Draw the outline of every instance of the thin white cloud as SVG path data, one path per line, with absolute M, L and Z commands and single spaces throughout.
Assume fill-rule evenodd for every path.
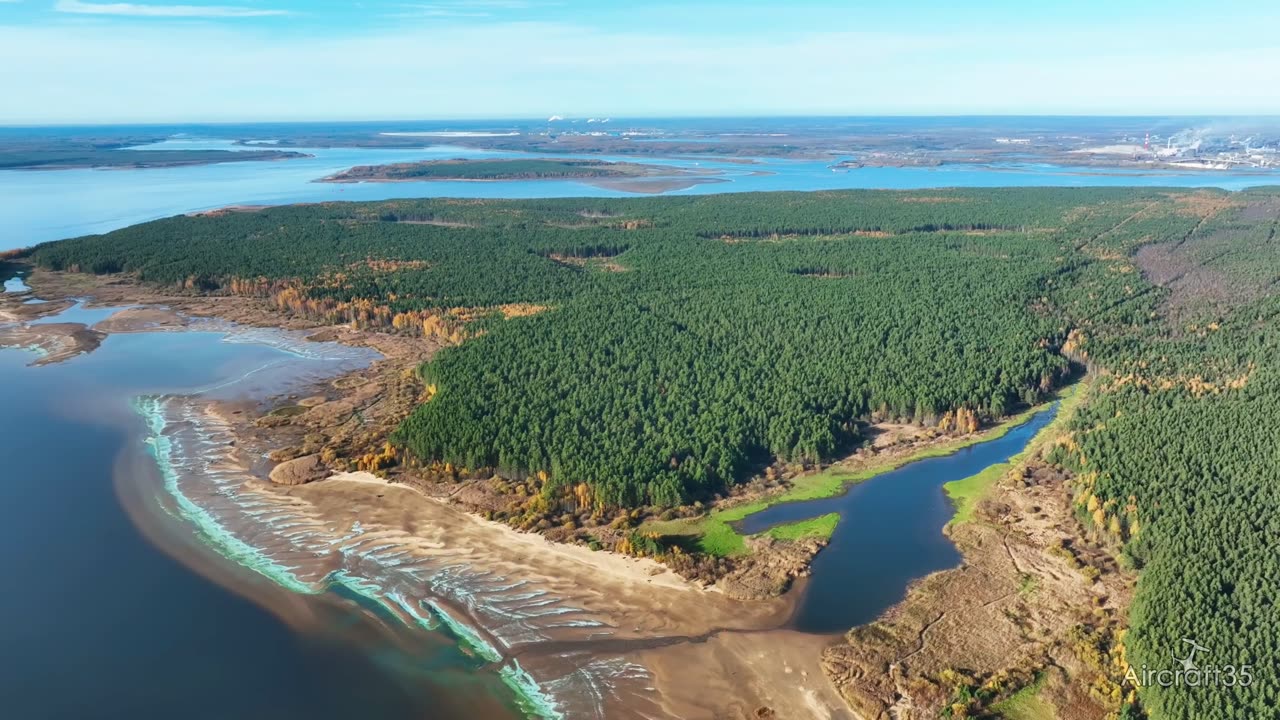
M 1143 41 L 1124 28 L 1006 37 L 997 46 L 984 36 L 943 32 L 846 32 L 685 35 L 664 30 L 604 29 L 565 23 L 480 22 L 361 28 L 335 35 L 280 34 L 256 25 L 126 23 L 35 26 L 0 24 L 0 86 L 6 93 L 0 123 L 358 119 L 493 117 L 820 114 L 1280 114 L 1280 95 L 1258 90 L 1280 85 L 1280 46 L 1259 41 L 1274 24 L 1256 23 L 1256 37 L 1233 37 L 1215 47 L 1193 47 L 1172 31 Z
M 79 0 L 58 0 L 54 8 L 58 12 L 78 14 L 139 17 L 217 18 L 237 18 L 287 15 L 289 11 L 230 6 L 166 5 L 158 5 L 127 3 L 101 3 L 83 2 Z
M 466 11 L 448 7 L 427 5 L 410 6 L 403 12 L 385 14 L 384 17 L 395 18 L 426 18 L 430 17 L 449 18 L 484 18 L 491 17 L 491 13 Z
M 400 12 L 387 14 L 386 17 L 399 17 L 403 18 L 422 17 L 455 18 L 480 18 L 493 17 L 496 13 L 529 10 L 534 6 L 525 0 L 441 0 L 437 2 L 423 3 L 407 3 L 399 6 L 405 9 Z

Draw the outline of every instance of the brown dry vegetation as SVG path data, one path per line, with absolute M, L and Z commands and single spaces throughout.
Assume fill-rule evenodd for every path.
M 1166 196 L 1172 200 L 1177 211 L 1190 217 L 1199 217 L 1206 220 L 1211 219 L 1225 210 L 1241 206 L 1243 202 L 1235 196 L 1213 191 L 1203 191 L 1199 192 L 1170 194 Z
M 824 654 L 824 668 L 854 709 L 867 720 L 969 717 L 1030 683 L 1038 673 L 1050 671 L 1041 697 L 1056 707 L 1058 717 L 1075 720 L 1104 719 L 1122 700 L 1110 666 L 1122 635 L 1123 614 L 1131 593 L 1131 579 L 1120 572 L 1109 554 L 1084 542 L 1072 511 L 1069 481 L 1062 473 L 1041 464 L 1033 464 L 1007 478 L 978 506 L 975 522 L 953 526 L 948 532 L 965 554 L 964 566 L 932 575 L 912 587 L 907 599 L 873 623 L 850 631 L 846 642 L 830 647 Z
M 1222 315 L 1233 307 L 1256 300 L 1275 291 L 1280 267 L 1274 268 L 1272 275 L 1232 271 L 1243 261 L 1257 266 L 1260 257 L 1270 256 L 1280 218 L 1280 203 L 1268 198 L 1253 198 L 1247 201 L 1197 193 L 1179 197 L 1178 207 L 1182 213 L 1203 213 L 1199 228 L 1223 211 L 1246 204 L 1241 212 L 1241 219 L 1255 223 L 1271 219 L 1272 223 L 1268 236 L 1260 238 L 1243 237 L 1238 230 L 1230 229 L 1201 234 L 1194 232 L 1181 241 L 1142 245 L 1132 258 L 1147 281 L 1168 291 L 1160 310 L 1178 325 L 1188 318 L 1203 314 Z
M 580 268 L 594 268 L 609 272 L 624 272 L 628 269 L 617 262 L 604 257 L 580 257 L 554 253 L 546 255 L 547 259 L 563 265 Z
M 165 306 L 169 311 L 144 308 L 125 311 L 102 325 L 109 332 L 128 332 L 182 324 L 178 315 L 217 318 L 243 325 L 312 331 L 308 339 L 370 347 L 384 356 L 371 367 L 318 386 L 303 403 L 294 399 L 275 399 L 255 411 L 260 416 L 252 428 L 245 429 L 277 462 L 310 454 L 319 454 L 327 466 L 336 469 L 378 469 L 374 465 L 389 465 L 385 442 L 392 430 L 429 394 L 415 369 L 449 341 L 436 335 L 418 336 L 365 329 L 350 321 L 329 325 L 316 316 L 284 310 L 276 298 L 262 297 L 256 293 L 217 296 L 176 294 L 131 282 L 126 278 L 36 271 L 28 281 L 45 296 L 93 297 L 98 305 L 148 304 Z M 527 314 L 544 309 L 536 306 L 509 306 L 498 311 Z M 291 412 L 271 412 L 283 406 L 291 407 Z
M 392 260 L 369 258 L 365 260 L 351 265 L 352 269 L 366 268 L 374 272 L 385 273 L 407 270 L 423 270 L 431 266 L 428 262 L 419 260 Z

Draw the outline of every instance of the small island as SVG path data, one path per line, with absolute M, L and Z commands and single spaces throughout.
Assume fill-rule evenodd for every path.
M 456 158 L 443 160 L 359 166 L 322 178 L 317 182 L 340 183 L 380 182 L 556 180 L 584 180 L 595 186 L 640 193 L 659 193 L 709 182 L 723 182 L 720 178 L 705 177 L 705 173 L 683 168 L 589 159 L 549 159 L 545 158 L 480 160 Z

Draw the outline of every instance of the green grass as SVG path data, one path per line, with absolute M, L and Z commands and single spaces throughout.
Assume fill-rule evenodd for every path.
M 1028 597 L 1034 594 L 1039 588 L 1039 577 L 1028 573 L 1022 573 L 1019 585 L 1019 594 L 1024 597 Z
M 1049 406 L 1045 403 L 1020 413 L 1001 424 L 977 435 L 940 444 L 900 458 L 887 458 L 856 470 L 835 466 L 814 474 L 796 478 L 788 492 L 723 509 L 715 509 L 704 517 L 645 523 L 640 529 L 667 537 L 695 537 L 699 551 L 718 557 L 734 557 L 748 553 L 745 538 L 730 525 L 776 504 L 820 499 L 838 495 L 848 487 L 915 461 L 949 455 L 977 443 L 998 439 L 1025 422 L 1038 412 Z M 959 492 L 968 495 L 962 502 L 966 503 L 965 522 L 969 519 L 973 506 L 990 485 L 1000 478 L 1008 468 L 1007 463 L 989 468 L 975 477 L 947 484 L 947 491 L 956 499 Z M 835 520 L 825 516 L 771 529 L 767 534 L 778 539 L 796 539 L 791 537 L 780 537 L 775 531 L 786 533 L 825 530 L 823 535 L 801 535 L 801 537 L 829 537 L 836 524 Z M 1054 397 L 1063 401 L 1058 417 L 1063 418 L 1068 410 L 1067 404 L 1076 394 L 1071 387 Z M 1052 423 L 1033 439 L 1033 443 L 1040 439 Z
M 797 540 L 813 538 L 825 540 L 829 539 L 836 528 L 840 518 L 838 513 L 830 513 L 818 517 L 783 525 L 777 526 L 766 531 L 767 536 L 780 540 Z
M 1085 393 L 1078 390 L 1079 384 L 1062 390 L 1058 395 L 1061 404 L 1054 420 L 1041 429 L 1027 444 L 1025 448 L 1005 462 L 993 465 L 972 476 L 944 484 L 944 489 L 955 505 L 956 511 L 951 523 L 971 522 L 978 503 L 1000 479 L 1034 455 L 1047 440 L 1055 436 L 1060 428 L 1069 420 Z M 1017 417 L 1025 419 L 1045 406 L 1041 406 Z M 1015 425 L 1001 426 L 1005 433 Z
M 1057 720 L 1052 706 L 1041 698 L 1039 694 L 1045 682 L 1045 676 L 1042 674 L 1030 685 L 1022 689 L 1008 698 L 992 706 L 991 710 L 1005 720 Z
M 720 557 L 730 557 L 745 554 L 747 550 L 745 538 L 724 521 L 710 520 L 704 525 L 704 530 L 699 540 L 699 545 L 703 552 Z
M 709 515 L 695 518 L 688 518 L 664 521 L 650 521 L 641 526 L 640 531 L 656 533 L 663 538 L 692 538 L 699 551 L 717 557 L 733 557 L 748 553 L 745 541 L 745 537 L 738 533 L 726 522 Z
M 978 502 L 989 490 L 997 482 L 1015 466 L 1011 461 L 993 465 L 974 475 L 967 478 L 946 483 L 944 489 L 957 508 L 951 523 L 971 522 Z

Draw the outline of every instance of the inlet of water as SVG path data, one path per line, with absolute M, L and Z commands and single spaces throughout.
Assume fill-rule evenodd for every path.
M 1055 403 L 999 438 L 967 447 L 949 455 L 916 461 L 851 487 L 843 495 L 815 500 L 775 505 L 740 521 L 739 530 L 752 535 L 775 526 L 838 512 L 841 519 L 828 545 L 816 556 L 804 597 L 794 619 L 797 629 L 809 632 L 841 632 L 871 621 L 903 598 L 909 583 L 932 572 L 957 566 L 962 556 L 942 531 L 956 510 L 941 488 L 945 483 L 970 477 L 1021 452 L 1035 435 L 1055 417 L 1059 405 Z

